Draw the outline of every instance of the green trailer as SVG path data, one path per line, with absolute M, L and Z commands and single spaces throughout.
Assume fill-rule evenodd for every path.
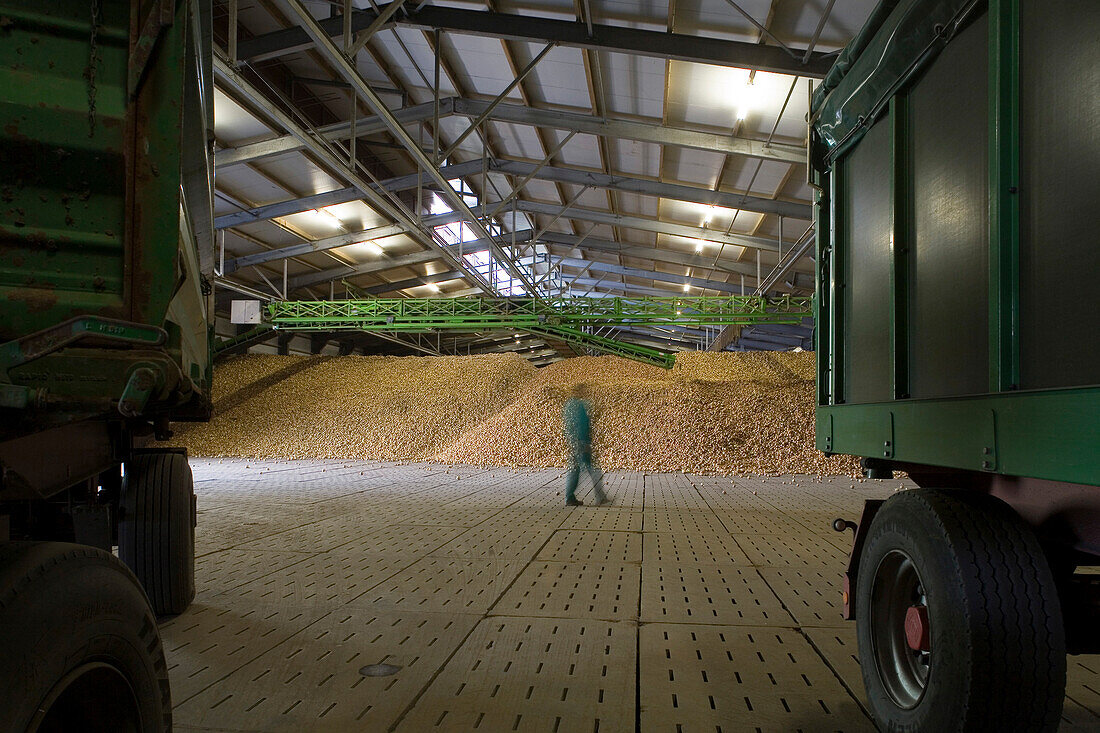
M 194 596 L 194 500 L 191 474 L 185 453 L 148 449 L 151 439 L 169 435 L 172 422 L 210 417 L 211 329 L 212 216 L 210 3 L 190 0 L 0 0 L 0 730 L 170 730 L 171 708 L 167 674 L 154 616 L 183 612 Z
M 1095 586 L 1081 569 L 1100 564 L 1100 302 L 1090 288 L 1100 275 L 1096 206 L 1100 198 L 1100 4 L 1092 0 L 884 0 L 815 92 L 811 103 L 809 175 L 817 194 L 817 447 L 826 453 L 859 455 L 869 477 L 887 477 L 904 470 L 920 488 L 868 503 L 859 523 L 837 521 L 856 535 L 844 587 L 846 616 L 856 620 L 862 669 L 872 715 L 883 730 L 1055 730 L 1065 693 L 1066 653 L 1097 651 Z

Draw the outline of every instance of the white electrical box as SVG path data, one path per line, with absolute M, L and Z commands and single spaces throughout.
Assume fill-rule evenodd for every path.
M 257 300 L 233 300 L 231 304 L 231 323 L 236 324 L 258 324 L 262 322 L 261 301 Z

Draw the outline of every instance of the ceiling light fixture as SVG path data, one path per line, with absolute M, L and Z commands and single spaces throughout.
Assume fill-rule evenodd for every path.
M 338 227 L 343 227 L 343 222 L 339 217 L 324 209 L 314 209 L 309 211 L 314 215 L 315 220 L 322 221 L 327 225 Z
M 752 78 L 750 77 L 746 79 L 743 91 L 739 97 L 737 106 L 735 112 L 735 118 L 738 122 L 743 121 L 752 102 L 757 95 Z

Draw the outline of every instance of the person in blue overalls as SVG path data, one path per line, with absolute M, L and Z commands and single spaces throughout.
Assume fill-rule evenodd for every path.
M 563 418 L 565 437 L 570 453 L 570 462 L 566 477 L 566 506 L 581 506 L 582 502 L 576 498 L 575 493 L 582 469 L 590 475 L 594 486 L 595 504 L 603 504 L 609 501 L 602 488 L 602 475 L 592 458 L 591 425 L 588 406 L 585 399 L 585 385 L 574 385 L 571 396 L 565 403 L 563 409 Z

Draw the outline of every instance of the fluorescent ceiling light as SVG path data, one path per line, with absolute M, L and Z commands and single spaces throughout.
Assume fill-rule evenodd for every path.
M 343 223 L 341 219 L 325 209 L 314 209 L 309 212 L 314 215 L 314 219 L 318 222 L 322 222 L 329 226 L 342 227 Z

